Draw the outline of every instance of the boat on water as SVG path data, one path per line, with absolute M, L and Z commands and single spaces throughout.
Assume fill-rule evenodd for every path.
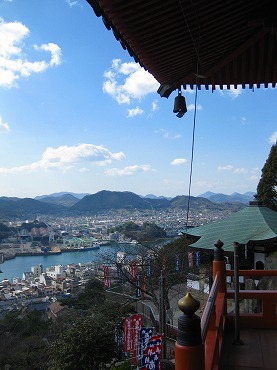
M 96 243 L 96 244 L 100 246 L 100 247 L 103 246 L 107 246 L 111 244 L 111 241 L 107 240 L 103 240 Z
M 63 252 L 78 251 L 82 251 L 95 250 L 100 248 L 100 246 L 97 242 L 96 244 L 94 244 L 90 246 L 85 246 L 69 247 L 69 246 L 60 250 Z
M 121 240 L 123 241 L 118 241 L 117 244 L 132 244 L 133 245 L 138 244 L 140 243 L 136 240 Z

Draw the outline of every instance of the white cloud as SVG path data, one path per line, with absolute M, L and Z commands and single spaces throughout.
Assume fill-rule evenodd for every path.
M 189 111 L 193 111 L 195 108 L 195 104 L 191 104 L 187 106 L 187 110 Z M 198 105 L 197 106 L 197 110 L 202 110 L 202 106 L 200 104 Z
M 121 61 L 120 59 L 113 59 L 112 62 L 112 68 L 116 70 L 119 68 Z
M 225 97 L 226 96 L 225 92 L 227 91 L 227 96 L 228 96 L 233 99 L 237 98 L 240 94 L 241 95 L 243 90 L 241 85 L 238 85 L 236 89 L 233 85 L 231 85 L 229 90 L 227 89 L 227 85 L 223 85 L 223 89 L 220 89 L 220 86 L 218 85 L 215 86 L 216 91 L 218 91 L 220 95 Z
M 224 166 L 218 166 L 217 169 L 219 171 L 232 171 L 232 173 L 237 174 L 245 174 L 249 173 L 253 175 L 252 177 L 253 179 L 257 178 L 257 173 L 259 172 L 259 168 L 255 167 L 257 168 L 248 169 L 243 167 L 239 168 L 240 167 L 236 168 L 232 165 L 228 165 Z
M 231 98 L 234 99 L 238 97 L 238 96 L 242 94 L 242 88 L 241 86 L 237 86 L 236 90 L 234 87 L 235 86 L 230 86 L 230 89 L 228 93 Z
M 241 122 L 244 126 L 247 122 L 245 117 L 241 117 Z
M 126 75 L 130 75 L 137 71 L 138 71 L 142 68 L 136 63 L 132 62 L 127 63 L 125 62 L 121 64 L 120 65 L 121 61 L 120 60 L 116 60 L 118 61 L 118 71 L 123 74 Z
M 239 174 L 243 173 L 247 173 L 249 171 L 247 169 L 243 168 L 236 168 L 234 171 L 234 173 Z
M 78 5 L 78 1 L 76 0 L 65 0 L 65 3 L 69 5 L 71 7 L 76 6 L 74 5 Z
M 254 168 L 252 168 L 250 172 L 252 174 L 257 174 L 258 171 L 259 173 L 260 169 L 261 168 L 256 167 Z
M 128 118 L 133 117 L 138 115 L 142 115 L 144 112 L 141 108 L 137 107 L 136 108 L 130 109 L 127 110 L 128 114 L 127 112 L 127 116 Z
M 2 132 L 6 133 L 10 131 L 10 128 L 8 123 L 3 122 L 1 115 L 0 118 L 0 133 Z
M 49 62 L 45 60 L 37 61 L 29 61 L 24 55 L 26 54 L 23 51 L 25 37 L 29 36 L 30 32 L 26 26 L 19 22 L 6 22 L 0 17 L 0 86 L 5 87 L 14 87 L 19 79 L 23 77 L 27 77 L 34 73 L 40 73 L 51 67 L 55 67 L 61 64 L 61 50 L 59 46 L 53 43 L 43 44 L 41 46 L 33 45 L 34 50 L 50 52 L 51 57 Z
M 117 160 L 121 160 L 125 159 L 125 156 L 123 152 L 117 152 L 119 153 L 114 153 L 111 155 L 112 159 Z
M 217 169 L 219 171 L 228 171 L 233 170 L 233 166 L 231 165 L 227 165 L 223 166 L 218 166 Z
M 0 168 L 0 174 L 8 174 L 29 171 L 47 170 L 56 169 L 65 171 L 79 164 L 90 163 L 90 164 L 103 165 L 111 164 L 113 160 L 120 160 L 126 157 L 123 152 L 116 153 L 112 153 L 107 149 L 101 146 L 97 146 L 92 144 L 81 144 L 76 146 L 61 146 L 57 148 L 48 147 L 43 153 L 42 157 L 39 161 L 26 165 L 9 168 Z
M 256 181 L 260 178 L 256 175 L 253 175 L 248 178 L 252 181 Z
M 120 59 L 113 59 L 111 70 L 104 72 L 104 78 L 106 79 L 103 84 L 103 92 L 108 94 L 120 104 L 130 104 L 132 100 L 141 100 L 145 96 L 151 93 L 156 93 L 158 88 L 159 84 L 154 78 L 151 74 L 146 71 L 134 62 L 126 63 L 122 63 Z
M 0 56 L 4 58 L 8 58 L 13 55 L 19 55 L 21 52 L 21 48 L 18 46 L 26 36 L 28 36 L 29 32 L 28 28 L 20 22 L 10 22 L 6 23 L 3 18 L 0 18 Z
M 49 43 L 47 44 L 43 44 L 40 46 L 34 45 L 35 50 L 49 51 L 51 54 L 50 66 L 57 66 L 61 64 L 61 50 L 59 46 L 53 43 Z
M 185 89 L 184 92 L 185 93 L 191 94 L 195 94 L 195 90 L 190 88 L 191 87 L 189 87 Z
M 129 77 L 125 80 L 125 84 L 123 85 L 124 89 L 127 93 L 131 95 L 131 97 L 140 99 L 146 95 L 150 93 L 156 93 L 158 85 L 160 85 L 158 83 L 151 74 L 146 71 L 142 68 L 140 68 L 140 69 L 129 75 Z
M 128 176 L 135 175 L 138 173 L 142 173 L 151 171 L 151 166 L 149 165 L 134 165 L 132 166 L 128 166 L 122 169 L 114 168 L 109 169 L 105 171 L 106 174 L 110 176 Z
M 277 131 L 275 131 L 271 136 L 269 139 L 269 143 L 274 144 L 276 144 L 277 142 Z
M 152 110 L 153 112 L 158 110 L 159 109 L 158 105 L 158 101 L 155 99 L 152 103 Z
M 170 164 L 176 166 L 174 165 L 179 165 L 184 164 L 188 162 L 187 159 L 181 158 L 177 158 L 173 160 L 173 162 L 172 160 Z
M 172 134 L 169 132 L 161 128 L 161 129 L 155 131 L 156 134 L 161 134 L 164 138 L 169 139 L 178 139 L 182 137 L 181 134 Z

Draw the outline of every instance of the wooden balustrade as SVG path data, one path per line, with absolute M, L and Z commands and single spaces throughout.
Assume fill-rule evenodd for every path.
M 219 359 L 222 343 L 225 321 L 225 292 L 219 292 L 219 288 L 221 283 L 222 277 L 221 272 L 218 272 L 215 277 L 213 285 L 207 302 L 202 316 L 201 323 L 202 339 L 205 346 L 205 370 L 216 369 L 218 365 Z
M 241 327 L 246 328 L 276 329 L 277 329 L 277 290 L 239 290 L 239 296 L 240 300 L 251 300 L 255 299 L 261 302 L 261 312 L 256 313 L 240 312 L 240 323 Z M 259 279 L 263 277 L 277 277 L 277 270 L 239 270 L 239 276 L 242 276 L 254 279 Z M 234 299 L 234 290 L 228 290 L 226 297 L 228 299 Z M 234 313 L 228 313 L 227 318 L 230 322 L 234 320 Z M 234 276 L 234 270 L 229 270 L 225 272 L 227 276 Z
M 226 271 L 222 248 L 223 244 L 219 240 L 215 245 L 215 259 L 213 266 L 214 282 L 200 322 L 202 343 L 190 343 L 190 340 L 197 330 L 195 326 L 184 325 L 184 322 L 194 319 L 196 315 L 187 308 L 183 305 L 183 322 L 178 323 L 178 330 L 177 341 L 175 345 L 175 370 L 218 370 L 225 325 L 228 321 L 232 322 L 235 318 L 235 312 L 227 313 L 227 299 L 231 299 L 235 297 L 235 290 L 226 290 L 226 276 L 234 276 L 234 271 L 230 270 Z M 277 290 L 239 290 L 239 300 L 250 299 L 260 300 L 262 304 L 261 312 L 255 313 L 239 312 L 241 327 L 277 329 Z M 277 277 L 277 270 L 239 270 L 239 276 L 251 277 L 254 279 L 259 279 L 265 276 L 270 277 Z M 188 338 L 187 342 L 182 342 L 182 336 Z

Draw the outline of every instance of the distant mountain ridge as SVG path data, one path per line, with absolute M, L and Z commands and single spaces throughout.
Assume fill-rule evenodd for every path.
M 248 203 L 256 198 L 254 198 L 255 193 L 253 192 L 247 192 L 243 194 L 238 193 L 236 192 L 229 195 L 224 194 L 220 193 L 214 193 L 209 191 L 205 193 L 198 196 L 201 197 L 208 199 L 213 202 L 217 203 L 238 202 L 246 204 L 250 204 Z
M 173 198 L 172 197 L 158 196 L 157 196 L 153 194 L 148 194 L 146 195 L 142 198 L 157 199 L 164 199 L 164 198 L 169 200 Z
M 183 196 L 185 195 L 175 197 L 169 200 L 166 198 L 161 197 L 153 199 L 149 198 L 142 198 L 136 194 L 131 192 L 127 192 L 108 191 L 104 190 L 95 194 L 86 196 L 70 208 L 72 211 L 85 212 L 94 212 L 96 213 L 104 211 L 124 209 L 129 210 L 162 210 L 172 208 L 186 209 L 188 202 L 188 196 Z M 216 210 L 214 209 L 223 210 L 225 205 L 220 204 L 216 204 L 207 199 L 198 197 L 191 197 L 190 203 L 194 210 L 199 211 L 205 209 Z
M 216 193 L 209 191 L 204 193 L 197 196 L 208 199 L 213 202 L 219 203 L 234 202 L 239 202 L 247 204 L 254 199 L 255 192 L 247 192 L 242 194 L 235 192 L 230 195 L 220 193 Z M 94 194 L 86 193 L 62 192 L 54 193 L 47 195 L 37 196 L 33 199 L 42 201 L 53 204 L 61 204 L 70 205 L 77 203 L 77 201 L 83 198 L 88 195 L 92 195 Z M 173 199 L 172 197 L 160 196 L 153 194 L 148 194 L 144 196 L 140 196 L 141 198 L 148 199 L 165 199 L 169 200 Z M 7 198 L 6 196 L 1 198 Z M 12 199 L 18 199 L 17 197 Z
M 89 195 L 91 194 L 89 193 L 83 193 L 65 192 L 56 192 L 58 193 L 54 193 L 47 195 L 36 196 L 34 199 L 38 200 L 42 200 L 44 198 L 48 197 L 52 197 L 59 198 L 65 195 L 70 195 L 78 199 L 82 199 L 84 196 Z
M 71 216 L 78 216 L 84 214 L 94 214 L 111 211 L 128 210 L 126 211 L 143 210 L 148 210 L 152 211 L 156 210 L 177 209 L 186 210 L 188 203 L 188 196 L 182 195 L 173 198 L 159 197 L 142 197 L 132 192 L 124 191 L 123 192 L 102 190 L 94 194 L 84 195 L 81 199 L 72 195 L 73 193 L 58 193 L 47 196 L 36 197 L 36 199 L 28 198 L 4 197 L 0 197 L 0 216 L 7 217 L 33 217 L 44 214 L 62 216 L 66 215 Z M 230 203 L 230 196 L 225 196 L 227 203 L 223 203 L 219 201 L 212 201 L 206 197 L 216 198 L 214 193 L 209 192 L 200 197 L 190 197 L 190 209 L 196 212 L 219 211 L 237 211 L 245 207 L 245 203 L 238 201 L 239 195 L 233 197 L 237 200 Z
M 21 217 L 23 218 L 30 215 L 45 214 L 52 214 L 54 215 L 59 214 L 66 208 L 62 206 L 54 204 L 50 204 L 46 203 L 30 198 L 16 198 L 0 197 L 0 215 L 8 217 Z
M 67 207 L 70 207 L 77 203 L 82 198 L 78 198 L 72 195 L 70 194 L 72 193 L 66 193 L 64 194 L 59 196 L 57 195 L 47 196 L 40 198 L 40 201 L 43 202 L 51 204 L 60 205 Z

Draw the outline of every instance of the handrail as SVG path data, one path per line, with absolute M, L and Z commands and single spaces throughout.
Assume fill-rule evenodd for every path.
M 158 333 L 159 331 L 159 319 L 157 319 L 157 315 L 155 315 L 153 308 L 145 302 L 141 301 L 136 301 L 135 304 L 136 308 L 136 312 L 141 313 L 149 320 L 150 320 L 153 326 Z M 176 340 L 177 336 L 177 332 L 178 328 L 172 324 L 166 323 L 166 335 L 167 339 L 172 340 Z
M 202 317 L 201 322 L 201 326 L 202 338 L 203 342 L 205 342 L 207 334 L 210 324 L 210 320 L 213 313 L 216 300 L 220 283 L 222 278 L 222 276 L 221 272 L 217 272 L 213 283 L 211 291 L 206 304 L 205 307 Z
M 256 300 L 261 303 L 259 304 L 260 312 L 239 312 L 240 320 L 240 326 L 245 327 L 268 329 L 277 329 L 276 300 L 277 302 L 277 291 L 268 289 L 266 290 L 257 289 L 249 290 L 241 289 L 243 290 L 239 290 L 239 298 L 249 300 Z M 238 275 L 255 279 L 259 279 L 263 277 L 272 277 L 277 276 L 277 270 L 239 270 Z M 234 290 L 228 289 L 226 296 L 227 299 L 234 298 L 235 294 Z M 228 321 L 234 320 L 234 312 L 228 312 L 227 317 Z M 234 272 L 233 270 L 226 271 L 226 275 L 233 276 Z
M 277 270 L 240 270 L 238 271 L 240 276 L 264 277 L 265 276 L 277 276 Z M 226 275 L 229 276 L 233 276 L 234 274 L 234 270 L 226 270 Z
M 222 343 L 225 322 L 226 312 L 225 308 L 226 306 L 226 290 L 222 291 L 222 284 L 225 274 L 220 270 L 216 271 L 214 276 L 214 280 L 201 320 L 201 327 L 202 341 L 204 345 L 205 349 L 205 370 L 217 369 Z
M 178 320 L 178 326 L 177 341 L 175 344 L 175 366 L 176 370 L 218 370 L 219 366 L 225 328 L 227 323 L 233 322 L 235 318 L 234 311 L 227 313 L 227 299 L 235 297 L 235 291 L 227 289 L 226 276 L 234 276 L 234 270 L 226 270 L 226 265 L 221 252 L 221 245 L 216 243 L 215 258 L 213 264 L 213 271 L 214 281 L 200 321 L 198 327 L 201 331 L 202 343 L 189 342 L 195 336 L 196 330 L 197 315 L 191 315 L 191 300 L 184 298 L 184 303 L 188 305 L 183 307 L 183 320 Z M 238 290 L 238 300 L 243 299 L 256 299 L 262 301 L 261 312 L 252 314 L 253 313 L 239 312 L 241 327 L 261 328 L 270 328 L 277 329 L 277 314 L 276 310 L 277 294 L 276 290 Z M 246 276 L 259 279 L 265 276 L 269 277 L 273 276 L 277 276 L 277 270 L 238 270 L 238 276 Z M 241 309 L 239 305 L 238 311 Z

